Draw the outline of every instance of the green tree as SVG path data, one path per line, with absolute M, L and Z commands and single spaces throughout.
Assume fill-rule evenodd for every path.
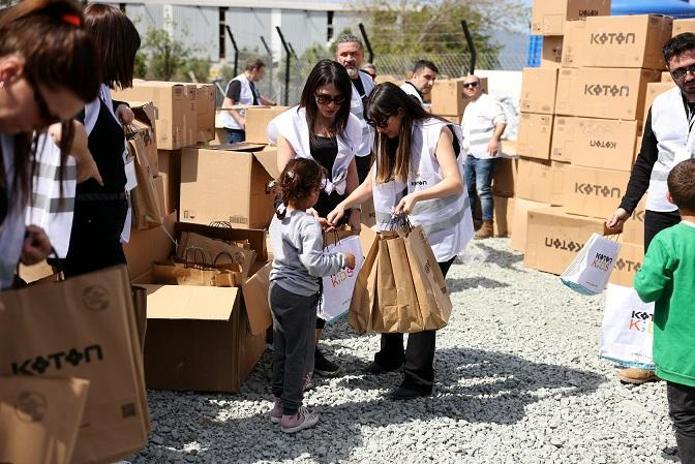
M 164 29 L 157 29 L 153 28 L 148 30 L 142 43 L 141 50 L 147 58 L 147 78 L 169 81 L 173 79 L 185 65 L 191 54 L 191 50 L 185 47 L 182 43 L 175 39 Z

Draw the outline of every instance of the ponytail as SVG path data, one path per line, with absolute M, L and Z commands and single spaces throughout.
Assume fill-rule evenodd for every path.
M 284 219 L 286 215 L 286 208 L 290 202 L 297 204 L 305 201 L 312 193 L 316 188 L 321 188 L 322 184 L 326 177 L 326 170 L 313 160 L 302 158 L 297 159 L 291 159 L 287 164 L 277 180 L 281 203 L 276 210 L 276 216 L 280 219 Z

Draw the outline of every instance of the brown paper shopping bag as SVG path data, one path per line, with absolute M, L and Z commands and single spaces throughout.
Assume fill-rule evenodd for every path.
M 152 170 L 148 160 L 147 143 L 142 132 L 129 133 L 127 146 L 129 154 L 135 158 L 135 167 L 138 185 L 132 191 L 133 223 L 135 227 L 142 230 L 151 228 L 162 224 L 163 210 L 158 197 L 157 190 L 154 179 L 157 173 Z
M 182 259 L 185 259 L 186 250 L 192 248 L 197 248 L 201 249 L 209 256 L 215 257 L 220 256 L 219 263 L 222 264 L 228 262 L 228 259 L 223 259 L 224 256 L 230 257 L 232 262 L 239 266 L 242 276 L 242 281 L 247 278 L 252 266 L 256 260 L 257 254 L 254 250 L 245 249 L 235 244 L 201 235 L 193 232 L 182 232 L 177 250 L 177 256 Z
M 419 305 L 424 323 L 424 330 L 437 330 L 447 325 L 452 309 L 452 305 L 445 280 L 431 247 L 421 226 L 416 226 L 403 237 L 409 261 Z
M 399 235 L 398 237 L 387 241 L 396 290 L 396 299 L 401 317 L 399 324 L 399 332 L 406 333 L 412 333 L 424 330 L 425 326 L 419 306 L 412 273 L 403 237 Z
M 72 462 L 73 452 L 87 397 L 89 385 L 89 380 L 73 378 L 51 378 L 31 376 L 0 376 L 0 463 L 68 464 Z
M 396 284 L 394 278 L 390 256 L 387 242 L 398 238 L 393 234 L 381 234 L 381 238 L 378 243 L 376 284 L 378 289 L 371 315 L 371 330 L 380 333 L 395 333 L 401 331 L 401 315 L 397 300 Z
M 376 283 L 377 269 L 377 256 L 379 248 L 380 236 L 377 234 L 373 239 L 357 278 L 348 315 L 348 323 L 353 329 L 359 333 L 364 333 L 371 330 L 371 314 L 377 295 L 377 287 Z
M 0 338 L 3 342 L 3 348 L 0 352 L 0 375 L 36 375 L 58 377 L 78 377 L 90 380 L 90 391 L 75 448 L 73 463 L 112 462 L 139 450 L 146 445 L 149 428 L 142 359 L 128 276 L 124 265 L 59 282 L 0 293 Z

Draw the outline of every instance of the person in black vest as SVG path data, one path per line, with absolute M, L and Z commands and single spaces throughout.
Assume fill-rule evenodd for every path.
M 126 190 L 125 153 L 126 148 L 123 124 L 131 123 L 134 116 L 126 104 L 112 101 L 110 89 L 116 86 L 123 88 L 132 87 L 135 55 L 140 45 L 140 37 L 132 22 L 117 8 L 102 4 L 90 4 L 85 10 L 85 26 L 93 38 L 101 61 L 102 85 L 97 99 L 87 105 L 81 119 L 88 134 L 88 146 L 97 164 L 104 185 L 92 179 L 77 185 L 73 224 L 68 254 L 61 265 L 67 278 L 127 262 L 120 242 L 128 210 L 128 199 Z

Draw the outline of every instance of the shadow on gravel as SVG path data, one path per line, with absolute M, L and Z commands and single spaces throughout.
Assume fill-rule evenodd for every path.
M 509 287 L 509 284 L 484 277 L 472 277 L 468 278 L 449 278 L 446 280 L 449 291 L 451 293 L 457 292 L 469 289 L 482 288 L 492 289 Z
M 169 412 L 177 416 L 176 423 L 204 430 L 204 434 L 174 443 L 165 442 L 159 446 L 151 443 L 146 453 L 140 455 L 135 462 L 231 462 L 246 464 L 303 458 L 326 464 L 348 459 L 354 450 L 370 439 L 369 429 L 409 423 L 416 420 L 425 421 L 445 418 L 471 423 L 515 424 L 524 418 L 527 406 L 549 397 L 557 398 L 591 394 L 606 378 L 595 373 L 567 367 L 533 362 L 510 354 L 462 348 L 446 348 L 437 351 L 435 396 L 410 402 L 394 402 L 382 397 L 375 400 L 321 404 L 314 409 L 322 415 L 318 427 L 290 436 L 283 434 L 277 426 L 270 424 L 267 412 L 240 419 L 221 419 L 216 415 L 223 411 L 225 402 L 265 399 L 269 402 L 271 398 L 268 387 L 270 366 L 268 352 L 239 395 L 203 395 L 208 413 L 201 412 L 189 395 Z M 363 361 L 344 359 L 341 353 L 341 363 L 347 370 L 347 376 L 336 383 L 338 389 L 384 392 L 401 382 L 400 372 L 379 376 L 362 376 Z M 203 448 L 195 456 L 180 449 L 190 441 L 197 441 Z M 356 395 L 336 390 L 336 401 L 344 401 Z
M 468 246 L 456 263 L 466 265 L 467 261 L 494 264 L 500 267 L 520 272 L 521 270 L 514 266 L 514 265 L 523 261 L 523 254 L 509 251 L 499 250 L 492 247 L 476 241 Z

